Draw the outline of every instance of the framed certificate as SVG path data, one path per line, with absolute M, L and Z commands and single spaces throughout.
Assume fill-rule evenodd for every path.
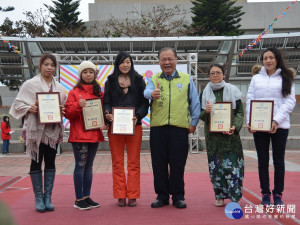
M 62 117 L 60 105 L 60 93 L 58 92 L 39 92 L 37 93 L 36 94 L 36 98 L 38 102 L 38 119 L 40 124 L 46 124 L 61 123 L 62 121 Z
M 232 125 L 232 103 L 230 102 L 217 102 L 213 105 L 214 109 L 214 114 L 210 116 L 209 131 L 210 132 L 223 132 L 230 131 L 230 129 Z
M 85 131 L 99 129 L 104 125 L 105 125 L 104 121 L 104 117 L 102 107 L 102 103 L 100 98 L 95 98 L 97 99 L 86 99 L 86 106 L 82 108 L 82 112 L 83 116 L 84 124 Z
M 274 101 L 253 100 L 252 101 L 251 99 L 250 106 L 250 129 L 254 131 L 263 131 L 267 132 L 271 130 L 273 115 Z
M 112 110 L 113 116 L 112 129 L 111 133 L 113 134 L 126 135 L 134 135 L 135 133 L 135 126 L 133 118 L 135 115 L 135 108 L 133 107 L 113 107 Z

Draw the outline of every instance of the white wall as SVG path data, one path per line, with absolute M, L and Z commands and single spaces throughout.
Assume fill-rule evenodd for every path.
M 8 87 L 6 86 L 0 86 L 0 94 L 2 101 L 2 106 L 11 106 L 11 105 L 13 102 L 18 93 L 18 91 L 10 91 Z

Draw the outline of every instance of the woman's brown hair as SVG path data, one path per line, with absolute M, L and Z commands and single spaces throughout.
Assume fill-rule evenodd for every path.
M 46 53 L 42 55 L 40 59 L 39 66 L 38 64 L 40 70 L 42 64 L 43 64 L 45 60 L 49 58 L 50 59 L 51 59 L 56 69 L 57 65 L 57 61 L 55 56 L 51 54 Z

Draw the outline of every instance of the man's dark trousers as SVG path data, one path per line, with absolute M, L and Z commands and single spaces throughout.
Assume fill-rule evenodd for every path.
M 169 201 L 169 195 L 172 195 L 172 200 L 184 200 L 184 173 L 188 152 L 188 128 L 181 128 L 173 126 L 160 126 L 158 127 L 151 127 L 150 132 L 150 147 L 151 151 L 152 165 L 154 177 L 154 186 L 157 198 L 166 202 Z

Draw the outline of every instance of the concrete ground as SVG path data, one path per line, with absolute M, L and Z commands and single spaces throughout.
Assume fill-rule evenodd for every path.
M 94 179 L 92 191 L 96 199 L 100 199 L 101 205 L 97 212 L 92 209 L 89 215 L 98 219 L 88 220 L 84 219 L 85 213 L 73 208 L 74 192 L 72 177 L 74 166 L 74 155 L 70 152 L 66 152 L 57 156 L 56 160 L 57 176 L 54 189 L 53 200 L 56 207 L 52 217 L 50 213 L 39 214 L 35 212 L 33 192 L 28 174 L 30 162 L 30 157 L 20 153 L 13 153 L 7 156 L 0 156 L 0 199 L 7 203 L 11 209 L 12 213 L 20 225 L 39 224 L 41 218 L 44 225 L 53 224 L 80 224 L 89 221 L 93 224 L 171 224 L 230 224 L 234 223 L 239 224 L 300 224 L 300 199 L 299 190 L 300 168 L 300 150 L 286 150 L 286 167 L 285 190 L 282 198 L 289 208 L 294 205 L 294 211 L 281 213 L 267 212 L 260 214 L 254 210 L 260 204 L 260 192 L 257 168 L 256 151 L 252 150 L 244 150 L 245 162 L 245 176 L 243 197 L 240 204 L 244 213 L 243 218 L 237 221 L 228 219 L 224 213 L 224 208 L 217 208 L 213 205 L 215 201 L 212 186 L 209 179 L 206 151 L 195 154 L 188 154 L 186 169 L 186 196 L 188 207 L 185 211 L 175 209 L 171 205 L 161 210 L 154 210 L 150 208 L 150 204 L 154 199 L 153 181 L 150 150 L 141 151 L 141 197 L 138 201 L 138 205 L 134 211 L 120 209 L 112 195 L 112 166 L 110 152 L 104 151 L 98 152 L 94 162 Z M 271 189 L 273 186 L 273 171 L 272 160 L 270 160 L 270 179 Z M 249 213 L 249 207 L 253 208 L 253 212 Z M 130 219 L 130 215 L 134 216 L 134 222 Z M 164 219 L 156 219 L 164 216 Z
M 0 155 L 0 176 L 26 176 L 29 170 L 30 158 L 26 154 L 20 153 L 12 153 L 8 155 Z M 208 169 L 206 151 L 204 150 L 197 154 L 190 154 L 189 153 L 185 170 L 186 173 L 207 173 Z M 56 159 L 57 175 L 72 175 L 74 168 L 74 157 L 72 152 L 67 152 L 57 155 Z M 94 162 L 94 173 L 111 173 L 112 169 L 111 156 L 109 151 L 102 151 L 98 152 Z M 300 172 L 300 149 L 298 150 L 286 150 L 286 156 L 285 154 L 286 164 L 286 171 L 296 172 Z M 257 159 L 256 153 L 253 149 L 251 150 L 244 150 L 245 164 L 245 172 L 258 172 Z M 152 173 L 152 169 L 150 152 L 149 150 L 145 150 L 141 152 L 141 173 Z M 273 172 L 272 159 L 272 155 L 270 150 L 270 171 Z

